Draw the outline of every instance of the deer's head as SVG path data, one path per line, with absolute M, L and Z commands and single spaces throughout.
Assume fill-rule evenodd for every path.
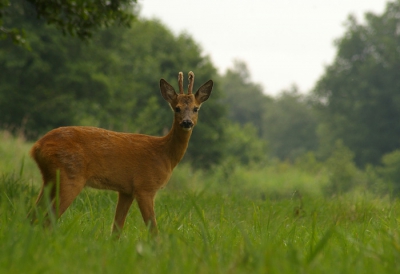
M 193 89 L 194 79 L 194 74 L 191 70 L 189 73 L 189 78 L 188 93 L 184 95 L 183 82 L 183 73 L 179 72 L 178 78 L 179 88 L 179 94 L 177 94 L 172 86 L 168 82 L 163 79 L 160 80 L 160 87 L 161 93 L 163 97 L 170 105 L 172 109 L 175 113 L 175 122 L 177 122 L 184 131 L 189 131 L 196 125 L 198 117 L 198 112 L 202 103 L 208 99 L 211 93 L 213 85 L 213 81 L 209 80 L 200 87 L 195 94 L 192 93 Z

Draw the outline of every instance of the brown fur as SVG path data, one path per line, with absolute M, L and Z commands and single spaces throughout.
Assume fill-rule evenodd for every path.
M 117 233 L 122 229 L 129 209 L 134 199 L 136 199 L 146 226 L 150 225 L 152 231 L 157 233 L 157 226 L 154 209 L 154 200 L 156 192 L 168 182 L 174 168 L 184 156 L 193 128 L 197 122 L 198 114 L 197 110 L 203 102 L 207 100 L 210 95 L 213 84 L 211 80 L 202 85 L 195 94 L 177 94 L 172 86 L 161 78 L 160 83 L 161 94 L 175 112 L 173 124 L 169 133 L 163 137 L 157 137 L 140 134 L 121 133 L 94 127 L 85 127 L 75 126 L 58 128 L 49 132 L 34 144 L 31 150 L 31 155 L 36 162 L 41 172 L 43 180 L 43 185 L 36 202 L 38 207 L 43 201 L 44 189 L 49 185 L 51 189 L 50 196 L 53 207 L 53 213 L 58 207 L 58 218 L 62 215 L 85 186 L 101 189 L 116 190 L 119 194 L 113 228 L 113 233 Z M 55 204 L 56 196 L 55 183 L 57 179 L 57 171 L 59 171 L 59 205 Z M 33 210 L 29 217 L 34 221 L 36 216 Z M 194 74 L 190 72 L 189 77 Z

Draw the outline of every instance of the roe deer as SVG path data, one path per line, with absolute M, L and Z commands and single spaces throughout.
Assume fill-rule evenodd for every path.
M 123 228 L 128 211 L 135 198 L 137 202 L 145 224 L 150 226 L 150 230 L 154 233 L 158 232 L 154 209 L 154 199 L 157 191 L 167 184 L 173 170 L 185 154 L 192 131 L 197 122 L 200 105 L 210 97 L 214 81 L 209 80 L 199 88 L 195 94 L 192 93 L 194 80 L 194 73 L 189 71 L 189 78 L 188 95 L 184 94 L 183 85 L 183 75 L 180 71 L 178 78 L 180 94 L 176 93 L 173 87 L 163 79 L 160 80 L 160 88 L 162 96 L 170 105 L 174 113 L 172 128 L 165 137 L 157 137 L 140 134 L 121 133 L 93 127 L 74 126 L 57 128 L 49 132 L 36 142 L 31 149 L 31 155 L 36 162 L 42 174 L 43 185 L 36 201 L 36 206 L 43 205 L 45 189 L 49 186 L 52 211 L 56 218 L 61 216 L 85 186 L 101 189 L 105 189 L 117 191 L 119 195 L 112 232 L 118 235 Z M 29 215 L 33 223 L 36 219 L 35 209 Z M 58 180 L 60 187 L 55 187 Z

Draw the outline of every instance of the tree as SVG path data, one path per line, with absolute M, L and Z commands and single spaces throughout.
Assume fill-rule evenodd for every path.
M 77 1 L 67 0 L 63 1 L 51 0 L 0 0 L 0 39 L 10 38 L 15 43 L 25 44 L 25 30 L 13 19 L 18 17 L 20 21 L 25 16 L 30 16 L 34 14 L 37 18 L 42 19 L 47 23 L 54 25 L 64 34 L 75 35 L 82 39 L 86 39 L 92 36 L 94 30 L 116 24 L 127 26 L 132 22 L 136 0 L 110 0 L 112 1 L 96 0 L 89 1 L 81 0 Z
M 324 188 L 325 194 L 330 195 L 338 195 L 342 194 L 351 190 L 360 183 L 357 179 L 358 170 L 353 161 L 354 153 L 344 146 L 340 139 L 334 145 L 332 153 L 326 161 L 325 165 L 328 172 L 328 184 Z
M 306 98 L 298 92 L 297 87 L 293 86 L 291 90 L 282 92 L 278 98 L 273 98 L 263 94 L 261 86 L 250 81 L 250 74 L 245 63 L 241 61 L 235 61 L 233 68 L 227 70 L 226 74 L 222 77 L 222 87 L 224 91 L 224 101 L 228 107 L 228 117 L 230 121 L 241 125 L 241 131 L 250 132 L 248 125 L 253 125 L 259 139 L 268 144 L 268 151 L 270 156 L 277 157 L 283 160 L 289 159 L 293 160 L 297 157 L 310 150 L 315 150 L 318 143 L 316 133 L 317 119 L 311 107 Z M 266 155 L 266 150 L 261 151 Z
M 95 76 L 93 70 L 89 69 L 91 63 L 82 63 L 78 61 L 84 45 L 79 44 L 77 40 L 65 39 L 54 27 L 46 25 L 35 17 L 27 15 L 21 19 L 17 17 L 13 18 L 16 24 L 29 31 L 31 35 L 30 43 L 33 50 L 29 51 L 20 47 L 15 47 L 10 40 L 0 41 L 0 80 L 1 84 L 0 89 L 0 126 L 12 130 L 23 130 L 28 138 L 34 138 L 52 128 L 64 125 L 77 123 L 78 100 L 83 104 L 99 103 L 109 100 L 104 79 Z
M 309 103 L 306 97 L 299 92 L 297 87 L 293 86 L 290 90 L 284 91 L 276 98 L 266 106 L 262 114 L 263 122 L 263 136 L 268 142 L 270 146 L 270 154 L 283 160 L 294 160 L 299 156 L 304 154 L 308 151 L 315 151 L 318 147 L 318 143 L 316 131 L 318 120 Z
M 262 114 L 265 109 L 265 104 L 273 99 L 263 94 L 262 87 L 258 84 L 251 82 L 250 75 L 246 64 L 242 61 L 236 60 L 232 69 L 228 69 L 224 76 L 222 78 L 222 88 L 225 93 L 225 97 L 224 101 L 229 108 L 228 115 L 229 119 L 235 123 L 238 123 L 243 126 L 249 123 L 253 124 L 257 130 L 258 136 L 262 137 Z
M 203 55 L 200 46 L 187 34 L 175 35 L 158 21 L 138 20 L 130 29 L 113 27 L 99 31 L 86 43 L 64 37 L 52 26 L 46 25 L 34 18 L 26 17 L 18 23 L 31 33 L 31 51 L 15 46 L 8 40 L 0 41 L 0 71 L 5 72 L 0 74 L 0 127 L 13 130 L 23 130 L 28 138 L 34 139 L 43 134 L 51 128 L 68 125 L 92 125 L 119 131 L 137 132 L 161 136 L 172 123 L 171 111 L 159 93 L 159 78 L 163 77 L 171 83 L 177 83 L 177 72 L 182 71 L 187 72 L 192 70 L 196 73 L 195 88 L 210 79 L 215 79 L 217 73 L 209 58 Z M 220 161 L 222 156 L 221 145 L 224 141 L 224 130 L 225 108 L 220 99 L 221 93 L 219 86 L 215 85 L 212 95 L 206 106 L 200 110 L 200 122 L 195 129 L 185 158 L 199 167 L 207 167 Z
M 235 123 L 229 123 L 226 129 L 227 135 L 229 136 L 229 140 L 226 143 L 226 159 L 233 161 L 235 166 L 239 163 L 243 165 L 248 165 L 254 163 L 261 163 L 266 161 L 267 157 L 267 142 L 264 140 L 258 137 L 257 130 L 252 123 L 247 124 L 243 126 Z
M 400 1 L 396 0 L 387 4 L 385 12 L 381 15 L 369 13 L 365 14 L 366 24 L 362 25 L 352 16 L 348 18 L 345 35 L 336 41 L 337 53 L 334 63 L 327 67 L 324 74 L 318 82 L 313 92 L 314 100 L 323 121 L 321 126 L 323 134 L 322 138 L 331 141 L 324 145 L 332 146 L 335 140 L 342 139 L 345 146 L 349 147 L 355 154 L 355 160 L 358 165 L 362 166 L 368 163 L 377 164 L 383 155 L 400 147 L 400 92 L 400 80 L 399 76 L 400 66 L 400 37 L 399 33 L 400 19 Z
M 400 150 L 396 150 L 392 152 L 384 155 L 383 156 L 381 162 L 381 166 L 377 168 L 378 172 L 386 182 L 394 193 L 399 195 L 400 189 Z

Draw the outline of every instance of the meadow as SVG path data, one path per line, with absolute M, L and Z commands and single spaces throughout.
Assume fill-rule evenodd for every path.
M 324 195 L 323 190 L 328 181 L 328 173 L 323 171 L 314 172 L 286 163 L 270 163 L 263 166 L 223 168 L 216 168 L 211 171 L 195 171 L 187 164 L 180 164 L 167 187 L 159 192 L 156 201 L 156 210 L 160 233 L 157 237 L 151 237 L 141 218 L 137 205 L 133 204 L 120 240 L 113 239 L 110 234 L 117 196 L 113 192 L 85 189 L 51 230 L 38 225 L 30 225 L 25 216 L 35 201 L 40 185 L 40 175 L 34 163 L 27 155 L 31 145 L 20 138 L 14 138 L 4 132 L 0 132 L 0 273 L 400 273 L 400 237 L 399 233 L 400 205 L 398 198 L 378 194 L 361 187 L 341 195 Z

